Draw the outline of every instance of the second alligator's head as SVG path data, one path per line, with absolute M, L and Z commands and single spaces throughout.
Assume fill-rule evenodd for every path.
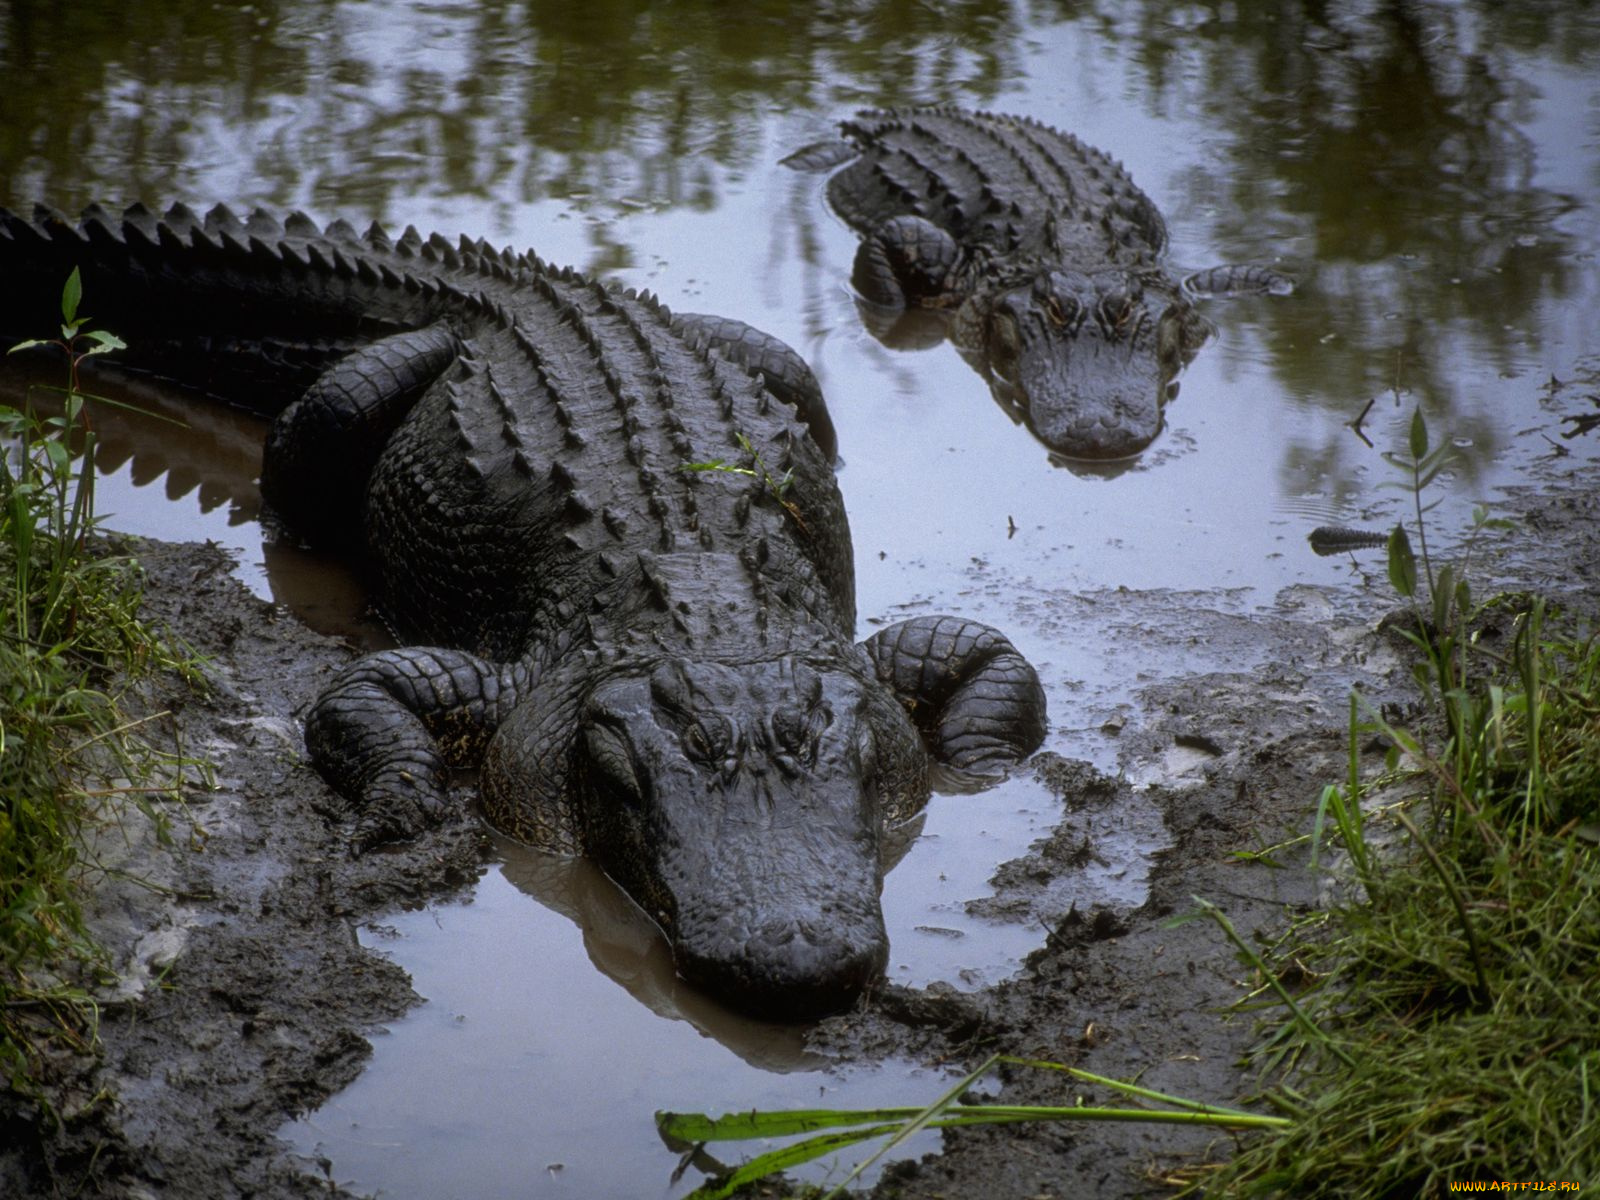
M 1114 460 L 1136 455 L 1153 441 L 1163 426 L 1164 406 L 1176 391 L 1176 377 L 1212 333 L 1212 326 L 1177 289 L 1146 285 L 1139 273 L 1118 269 L 1089 273 L 1048 268 L 1022 280 L 973 296 L 957 315 L 956 341 L 985 374 L 1002 405 L 1018 413 L 1047 448 L 1067 460 Z

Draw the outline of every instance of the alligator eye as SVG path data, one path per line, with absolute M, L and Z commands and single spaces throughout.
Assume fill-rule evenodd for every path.
M 708 716 L 690 722 L 683 731 L 681 740 L 686 754 L 691 760 L 701 763 L 721 762 L 727 755 L 730 739 L 726 722 L 720 716 Z
M 1114 333 L 1123 331 L 1133 316 L 1134 312 L 1133 300 L 1128 292 L 1120 288 L 1107 294 L 1099 304 L 1101 322 L 1106 329 Z
M 773 714 L 772 721 L 773 735 L 779 746 L 793 754 L 803 742 L 805 725 L 802 714 L 797 708 L 788 706 L 777 709 Z
M 824 705 L 814 705 L 806 709 L 788 705 L 773 712 L 772 727 L 774 739 L 781 750 L 807 763 L 815 761 L 819 739 L 824 731 L 832 723 L 832 711 Z

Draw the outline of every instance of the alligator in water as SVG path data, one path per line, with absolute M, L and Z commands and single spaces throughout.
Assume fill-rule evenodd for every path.
M 174 208 L 159 217 L 138 205 L 119 214 L 91 208 L 77 222 L 43 209 L 28 220 L 0 211 L 0 331 L 27 334 L 52 325 L 51 300 L 75 265 L 96 318 L 129 340 L 133 366 L 278 412 L 261 471 L 263 496 L 292 531 L 359 551 L 386 619 L 409 645 L 358 659 L 321 691 L 306 720 L 312 762 L 352 804 L 363 844 L 413 835 L 445 814 L 452 767 L 478 766 L 482 810 L 494 827 L 529 843 L 591 857 L 665 929 L 682 976 L 736 1007 L 776 1018 L 805 1018 L 846 1005 L 883 970 L 888 946 L 880 908 L 882 832 L 925 802 L 929 760 L 980 769 L 1019 759 L 1042 741 L 1046 708 L 1036 673 L 1000 632 L 958 617 L 918 616 L 855 643 L 853 559 L 820 392 L 797 354 L 735 320 L 672 317 L 658 302 L 486 244 L 288 220 Z M 741 462 L 742 471 L 682 470 L 717 460 Z
M 1168 234 L 1161 214 L 1119 163 L 1074 137 L 1029 119 L 940 107 L 864 112 L 842 124 L 843 139 L 810 145 L 783 160 L 800 169 L 823 170 L 849 163 L 827 183 L 835 211 L 862 236 L 851 276 L 870 328 L 890 345 L 925 345 L 946 335 L 987 381 L 997 402 L 1062 460 L 1116 460 L 1136 455 L 1151 443 L 1162 429 L 1164 405 L 1177 393 L 1177 376 L 1214 331 L 1194 302 L 1203 296 L 1292 290 L 1285 276 L 1260 267 L 1217 267 L 1177 280 L 1161 265 Z

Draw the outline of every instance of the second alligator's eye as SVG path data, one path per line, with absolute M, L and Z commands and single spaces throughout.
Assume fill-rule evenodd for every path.
M 1035 308 L 1043 311 L 1045 318 L 1056 328 L 1065 328 L 1075 324 L 1080 320 L 1081 308 L 1079 302 L 1071 293 L 1054 286 L 1054 280 L 1049 277 L 1042 277 L 1034 283 L 1033 302 Z
M 1116 334 L 1123 332 L 1133 318 L 1135 311 L 1134 297 L 1126 288 L 1118 287 L 1106 293 L 1099 302 L 1099 320 L 1108 333 Z

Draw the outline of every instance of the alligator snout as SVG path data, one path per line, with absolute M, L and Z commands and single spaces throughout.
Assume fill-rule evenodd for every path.
M 864 989 L 881 976 L 889 954 L 887 936 L 875 908 L 871 920 L 844 920 L 832 924 L 827 917 L 808 918 L 774 917 L 742 930 L 731 926 L 716 938 L 674 944 L 678 972 L 686 981 L 753 1015 L 784 1021 L 813 1019 L 848 1007 Z

